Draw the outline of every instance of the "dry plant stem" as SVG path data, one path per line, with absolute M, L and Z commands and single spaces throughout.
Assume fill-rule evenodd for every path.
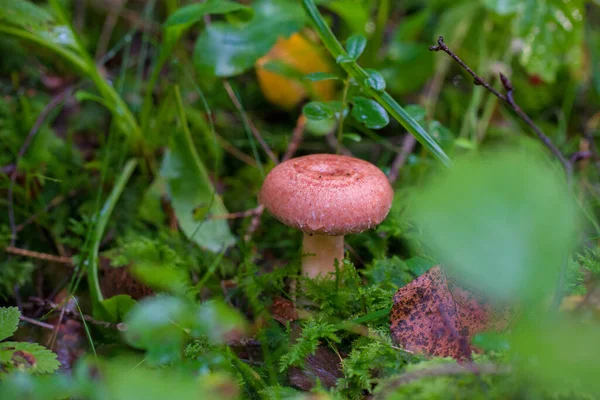
M 55 329 L 55 326 L 51 324 L 45 323 L 31 318 L 21 315 L 19 318 L 20 320 L 46 329 L 53 330 Z
M 9 246 L 4 249 L 7 253 L 41 260 L 50 262 L 54 262 L 68 265 L 73 266 L 73 260 L 69 257 L 56 256 L 54 255 L 30 250 L 18 248 L 13 246 Z
M 92 317 L 88 315 L 82 315 L 75 311 L 69 309 L 63 304 L 58 304 L 52 301 L 43 299 L 36 297 L 30 297 L 29 301 L 38 306 L 42 307 L 47 310 L 55 310 L 60 309 L 62 314 L 66 315 L 72 318 L 85 321 L 95 325 L 101 326 L 106 328 L 110 328 L 119 329 L 118 324 L 114 324 L 109 322 L 96 320 Z
M 415 137 L 409 134 L 407 134 L 404 139 L 401 150 L 395 158 L 391 165 L 390 170 L 388 177 L 389 182 L 393 183 L 398 179 L 399 173 L 401 169 L 407 161 L 408 157 L 413 151 L 417 141 Z
M 300 145 L 302 141 L 306 122 L 306 118 L 302 115 L 298 118 L 296 126 L 293 131 L 291 140 L 285 153 L 281 161 L 284 162 L 292 158 L 296 152 Z
M 319 274 L 324 275 L 335 272 L 335 259 L 341 262 L 344 257 L 344 236 L 331 236 L 315 234 L 312 235 L 304 233 L 303 236 L 302 274 L 311 278 L 316 278 Z
M 455 376 L 475 374 L 486 375 L 506 375 L 511 373 L 511 369 L 508 367 L 489 363 L 491 364 L 471 364 L 469 367 L 458 364 L 452 364 L 442 365 L 426 369 L 415 371 L 402 375 L 388 383 L 377 395 L 375 399 L 383 399 L 387 397 L 387 394 L 400 387 L 419 380 L 430 377 Z
M 552 142 L 533 121 L 520 107 L 514 100 L 513 93 L 513 86 L 509 79 L 500 72 L 500 79 L 507 94 L 502 94 L 492 87 L 486 80 L 479 76 L 454 53 L 448 47 L 444 42 L 443 36 L 438 37 L 438 45 L 429 47 L 431 51 L 444 51 L 474 78 L 474 84 L 483 87 L 511 107 L 516 114 L 532 129 L 538 138 L 553 154 L 563 166 L 567 175 L 567 179 L 570 187 L 572 175 L 572 166 L 570 162 Z
M 249 119 L 245 119 L 253 135 L 269 158 L 276 164 L 278 163 L 278 160 L 272 151 L 262 137 L 260 133 L 254 124 Z M 243 115 L 243 108 L 239 100 L 233 90 L 228 80 L 223 80 L 223 84 L 231 100 L 234 104 L 237 110 Z
M 14 246 L 16 244 L 17 234 L 17 230 L 14 213 L 14 185 L 15 185 L 18 172 L 18 164 L 21 158 L 25 155 L 35 136 L 50 113 L 55 108 L 70 94 L 73 89 L 73 86 L 69 86 L 53 98 L 46 106 L 39 115 L 28 134 L 17 155 L 14 168 L 10 176 L 10 182 L 8 190 L 8 213 L 11 232 L 10 246 Z

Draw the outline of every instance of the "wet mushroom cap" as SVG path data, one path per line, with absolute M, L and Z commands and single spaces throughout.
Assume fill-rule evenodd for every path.
M 360 159 L 345 156 L 328 154 L 315 154 L 289 160 L 277 166 L 267 175 L 259 196 L 259 203 L 265 206 L 272 215 L 283 223 L 309 234 L 319 234 L 337 236 L 361 232 L 373 228 L 384 220 L 390 209 L 393 198 L 393 191 L 385 175 L 375 165 Z

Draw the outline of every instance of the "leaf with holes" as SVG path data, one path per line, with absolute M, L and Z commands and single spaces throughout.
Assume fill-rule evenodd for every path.
M 36 343 L 20 342 L 4 342 L 0 344 L 0 370 L 4 369 L 9 371 L 14 370 L 24 371 L 28 373 L 39 374 L 46 374 L 54 372 L 59 368 L 60 364 L 57 359 L 57 355 L 48 349 Z
M 508 322 L 511 313 L 509 309 L 497 307 L 488 302 L 481 294 L 470 291 L 460 286 L 446 275 L 440 266 L 435 266 L 406 286 L 399 289 L 394 296 L 394 303 L 391 313 L 391 329 L 393 341 L 409 351 L 440 357 L 452 357 L 456 359 L 463 359 L 470 355 L 470 342 L 474 334 L 484 331 L 502 329 Z

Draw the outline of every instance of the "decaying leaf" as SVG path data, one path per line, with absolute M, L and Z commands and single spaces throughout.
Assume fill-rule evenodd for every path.
M 342 378 L 343 374 L 341 370 L 341 360 L 333 351 L 321 345 L 313 354 L 306 357 L 304 368 L 290 367 L 289 372 L 289 378 L 292 385 L 304 390 L 308 391 L 314 388 L 318 379 L 323 387 L 327 388 L 331 388 L 335 386 L 338 379 Z
M 409 351 L 443 357 L 449 356 L 458 359 L 464 358 L 470 355 L 469 344 L 474 334 L 487 330 L 500 330 L 507 326 L 511 312 L 508 308 L 499 308 L 492 305 L 480 295 L 461 287 L 449 278 L 440 267 L 435 266 L 406 286 L 399 289 L 394 296 L 394 303 L 391 313 L 391 329 L 393 341 Z

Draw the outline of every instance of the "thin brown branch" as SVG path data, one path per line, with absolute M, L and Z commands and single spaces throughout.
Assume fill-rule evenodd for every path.
M 404 374 L 384 385 L 377 395 L 376 399 L 385 399 L 389 393 L 400 387 L 419 380 L 432 377 L 456 376 L 476 374 L 487 375 L 506 375 L 511 373 L 510 367 L 493 364 L 472 364 L 468 367 L 457 363 L 441 365 L 427 369 L 419 370 Z
M 245 218 L 250 216 L 254 216 L 258 214 L 262 213 L 262 205 L 257 207 L 249 210 L 238 212 L 226 214 L 218 215 L 213 215 L 209 216 L 209 219 L 238 219 Z
M 265 209 L 263 205 L 259 205 L 256 210 L 254 217 L 253 217 L 245 235 L 244 234 L 244 239 L 245 241 L 249 241 L 253 233 L 257 230 L 260 225 L 261 217 Z
M 511 82 L 506 76 L 500 73 L 500 79 L 507 94 L 502 94 L 491 86 L 486 80 L 478 75 L 455 54 L 444 42 L 443 36 L 438 37 L 438 45 L 429 47 L 430 51 L 443 51 L 453 59 L 473 77 L 475 85 L 482 86 L 510 107 L 519 117 L 524 122 L 530 127 L 541 142 L 547 147 L 563 166 L 567 175 L 567 179 L 570 186 L 572 174 L 572 165 L 570 162 L 554 144 L 551 140 L 520 107 L 515 101 L 513 95 L 514 90 Z
M 45 329 L 54 330 L 55 326 L 54 325 L 39 321 L 35 319 L 31 318 L 22 315 L 18 318 L 22 321 L 41 327 Z
M 43 253 L 35 251 L 19 248 L 12 246 L 8 246 L 3 250 L 8 253 L 25 257 L 37 259 L 50 262 L 54 262 L 68 265 L 73 266 L 73 260 L 69 257 L 56 256 L 51 254 Z
M 401 169 L 407 161 L 408 157 L 412 152 L 416 144 L 416 139 L 412 134 L 407 134 L 404 139 L 401 150 L 397 155 L 393 161 L 388 176 L 388 181 L 392 184 L 398 179 L 399 173 Z
M 38 218 L 40 214 L 43 214 L 60 204 L 66 199 L 66 196 L 60 195 L 51 200 L 43 209 L 35 213 L 29 217 L 24 221 L 16 227 L 16 232 L 20 232 L 27 226 L 33 222 Z M 68 197 L 73 197 L 77 192 L 76 190 L 72 190 L 68 193 Z
M 292 133 L 292 137 L 287 149 L 281 161 L 284 162 L 292 158 L 296 152 L 302 142 L 306 123 L 306 119 L 303 114 L 298 119 L 295 127 Z
M 38 306 L 43 308 L 47 310 L 61 310 L 61 316 L 64 315 L 96 325 L 106 328 L 110 328 L 122 330 L 121 324 L 115 324 L 110 322 L 97 320 L 90 316 L 89 315 L 81 314 L 77 312 L 66 307 L 66 305 L 56 303 L 50 300 L 46 300 L 41 298 L 35 297 L 30 297 L 29 301 Z
M 278 160 L 261 135 L 260 132 L 250 119 L 246 117 L 246 115 L 242 105 L 230 84 L 228 80 L 223 80 L 223 84 L 226 91 L 231 100 L 242 117 L 250 129 L 250 130 L 255 138 L 259 143 L 263 150 L 271 160 L 273 163 L 277 164 Z

